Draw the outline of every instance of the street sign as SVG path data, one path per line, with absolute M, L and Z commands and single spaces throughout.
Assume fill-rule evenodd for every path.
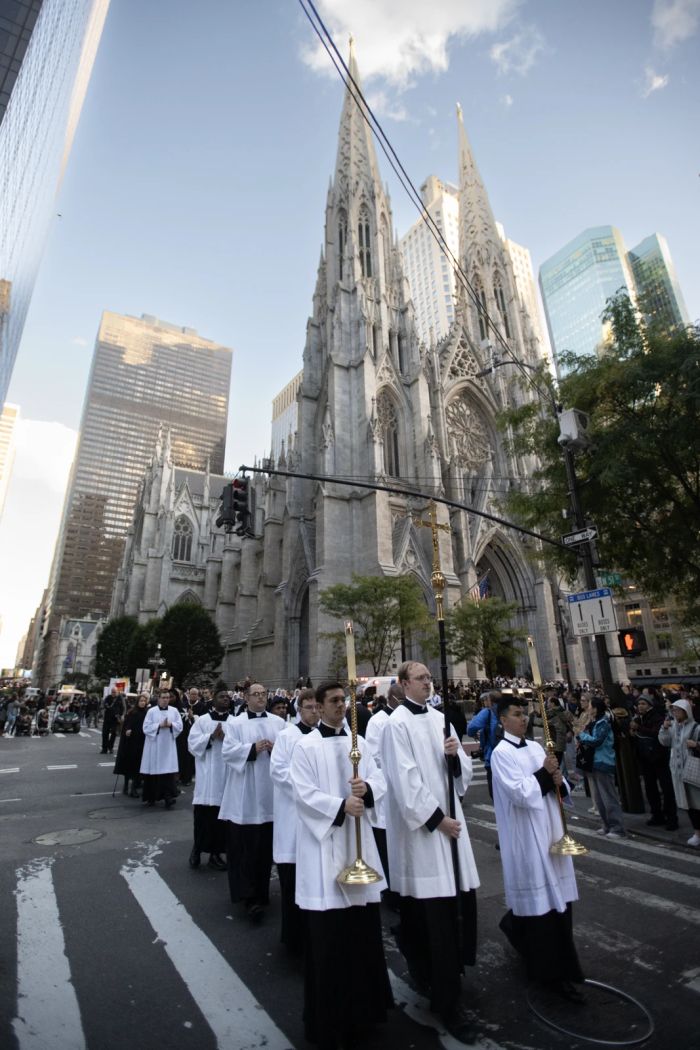
M 567 596 L 572 627 L 572 631 L 575 636 L 588 636 L 616 632 L 617 628 L 612 595 L 609 588 L 600 588 L 595 590 L 580 593 Z
M 601 586 L 609 587 L 620 586 L 622 582 L 621 574 L 617 572 L 606 572 L 602 571 L 598 573 Z
M 583 529 L 567 534 L 561 535 L 562 543 L 566 546 L 574 546 L 596 539 L 598 535 L 597 526 L 591 525 Z

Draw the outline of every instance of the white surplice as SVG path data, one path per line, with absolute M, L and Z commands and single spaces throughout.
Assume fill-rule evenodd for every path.
M 183 727 L 180 713 L 175 707 L 169 706 L 165 710 L 155 706 L 149 709 L 144 719 L 143 730 L 145 736 L 144 747 L 140 769 L 141 775 L 158 775 L 178 772 L 178 763 L 176 739 Z M 167 720 L 171 724 L 169 728 L 162 729 L 160 725 Z
M 270 774 L 270 753 L 266 751 L 259 752 L 254 760 L 249 760 L 252 745 L 263 739 L 275 741 L 287 726 L 281 718 L 268 712 L 265 717 L 249 718 L 247 711 L 224 723 L 225 736 L 222 747 L 222 757 L 227 767 L 227 774 L 218 818 L 242 825 L 269 823 L 273 820 L 273 792 Z
M 295 864 L 296 860 L 297 814 L 297 806 L 290 774 L 291 756 L 296 746 L 303 738 L 304 734 L 299 727 L 303 723 L 295 723 L 286 727 L 276 740 L 270 759 L 270 773 L 273 784 L 273 859 L 275 863 Z
M 388 859 L 392 888 L 401 895 L 418 899 L 456 896 L 451 839 L 438 830 L 430 831 L 425 825 L 438 808 L 448 816 L 446 757 L 444 753 L 444 716 L 432 708 L 421 714 L 413 714 L 405 705 L 399 705 L 387 720 L 381 738 L 382 770 L 387 783 L 386 814 Z M 462 824 L 457 846 L 461 892 L 479 887 L 479 880 L 460 799 L 472 779 L 472 762 L 460 746 L 458 750 L 460 774 L 454 777 L 455 818 Z M 451 736 L 458 739 L 452 727 Z
M 233 715 L 224 720 L 216 720 L 209 714 L 204 714 L 195 721 L 191 728 L 187 743 L 189 752 L 195 757 L 196 777 L 192 805 L 219 806 L 222 799 L 227 770 L 222 757 L 223 740 L 211 738 L 217 726 L 233 721 Z
M 367 746 L 371 751 L 377 765 L 381 768 L 381 740 L 383 731 L 390 717 L 389 712 L 382 709 L 373 714 L 368 723 L 365 733 L 365 741 Z M 377 805 L 375 827 L 386 829 L 386 816 L 385 811 L 386 799 L 382 798 Z
M 341 826 L 333 825 L 342 803 L 349 796 L 352 765 L 349 759 L 351 740 L 349 733 L 345 736 L 325 737 L 317 730 L 300 739 L 293 751 L 289 768 L 297 802 L 296 903 L 304 910 L 321 911 L 379 902 L 382 890 L 387 888 L 384 878 L 373 884 L 362 886 L 349 886 L 338 883 L 337 878 L 341 871 L 356 859 L 356 819 L 346 814 Z M 373 807 L 366 807 L 361 818 L 362 838 L 362 854 L 364 861 L 382 875 L 382 868 L 372 832 Z M 360 762 L 358 775 L 370 785 L 375 802 L 386 793 L 384 777 L 366 748 Z
M 517 737 L 506 734 L 493 751 L 491 759 L 494 801 L 507 906 L 518 916 L 538 916 L 553 910 L 564 912 L 567 903 L 578 899 L 572 857 L 550 854 L 549 847 L 564 834 L 556 793 L 552 791 L 543 796 L 535 772 L 542 768 L 546 753 L 538 742 L 526 740 L 526 747 L 516 747 Z

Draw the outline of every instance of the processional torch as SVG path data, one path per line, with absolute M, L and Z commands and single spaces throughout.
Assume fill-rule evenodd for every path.
M 356 685 L 357 681 L 353 625 L 352 621 L 346 621 L 344 625 L 346 641 L 347 667 L 350 693 L 351 729 L 351 749 L 349 756 L 353 770 L 353 778 L 357 778 L 361 756 L 358 746 Z M 338 883 L 348 885 L 367 885 L 380 881 L 382 876 L 365 862 L 362 857 L 362 833 L 361 816 L 355 818 L 356 859 L 341 871 L 337 878 Z
M 555 789 L 559 806 L 563 830 L 563 836 L 550 846 L 549 851 L 553 855 L 574 856 L 582 856 L 589 853 L 588 848 L 574 839 L 568 832 L 565 810 L 559 786 L 555 784 Z M 533 680 L 539 701 L 544 733 L 545 746 L 548 754 L 554 755 L 554 745 L 545 709 L 541 677 L 536 649 L 532 637 L 528 636 L 527 641 Z

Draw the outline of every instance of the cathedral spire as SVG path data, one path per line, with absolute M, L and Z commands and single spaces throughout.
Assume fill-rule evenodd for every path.
M 464 124 L 461 106 L 457 104 L 457 111 L 459 146 L 459 185 L 460 189 L 459 206 L 460 223 L 459 230 L 459 250 L 460 260 L 469 274 L 475 265 L 484 266 L 493 262 L 495 254 L 500 252 L 500 240 L 488 196 L 481 175 L 477 166 Z
M 363 91 L 353 41 L 351 37 L 347 64 L 351 79 L 346 89 L 339 131 L 338 146 L 333 184 L 336 200 L 342 197 L 346 200 L 363 188 L 370 192 L 375 188 L 381 192 L 381 185 L 372 132 L 363 115 L 366 111 L 357 89 Z

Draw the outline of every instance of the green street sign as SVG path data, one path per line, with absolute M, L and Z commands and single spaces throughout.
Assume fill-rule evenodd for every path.
M 599 575 L 602 586 L 620 586 L 622 582 L 621 574 L 617 572 L 600 572 Z

